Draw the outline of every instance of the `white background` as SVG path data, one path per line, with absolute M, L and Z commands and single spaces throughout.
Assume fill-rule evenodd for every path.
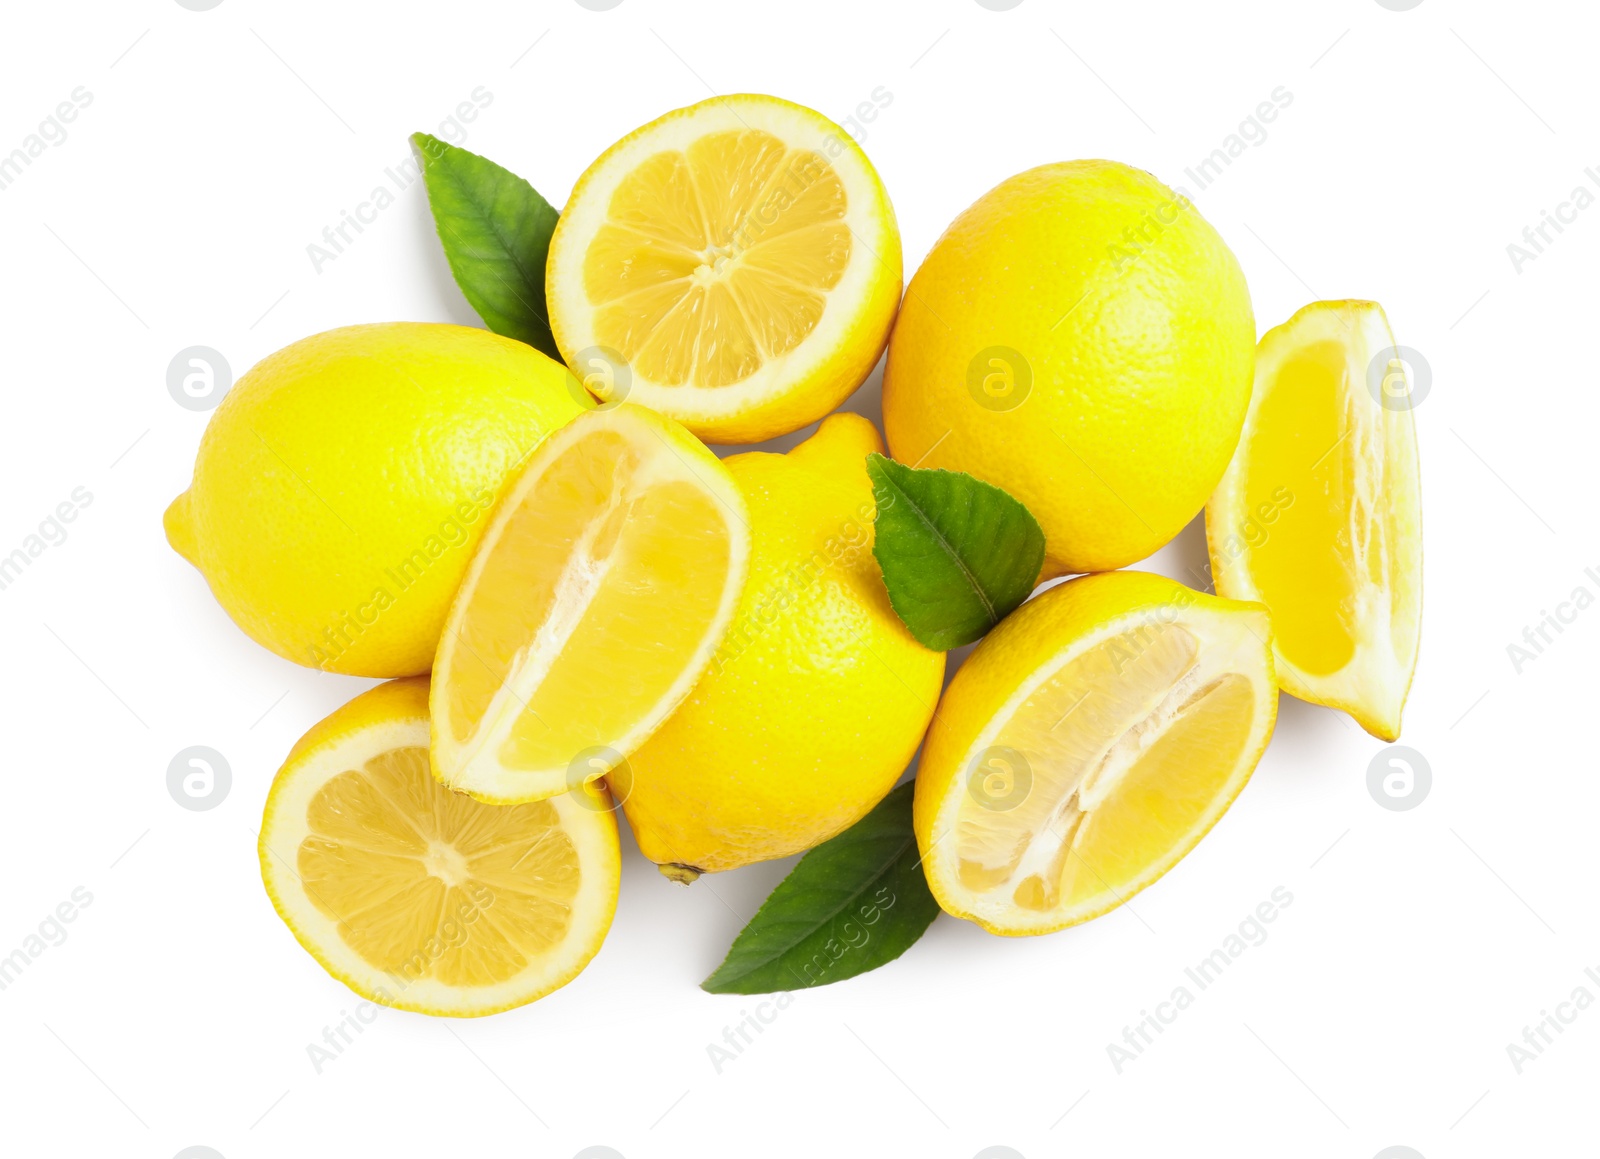
M 627 1156 L 971 1155 L 1000 1144 L 1022 1155 L 1370 1156 L 1402 1144 L 1427 1157 L 1592 1154 L 1600 1007 L 1589 1008 L 1519 1075 L 1505 1048 L 1580 985 L 1600 999 L 1594 841 L 1600 786 L 1592 735 L 1600 609 L 1589 609 L 1518 675 L 1506 647 L 1580 584 L 1598 595 L 1593 329 L 1600 209 L 1587 209 L 1518 273 L 1506 248 L 1581 185 L 1598 194 L 1593 11 L 1586 5 L 1428 1 L 1399 13 L 1371 1 L 1206 4 L 910 3 L 816 0 L 788 7 L 633 0 L 599 13 L 567 0 L 421 4 L 232 0 L 198 13 L 167 0 L 9 5 L 0 35 L 0 152 L 8 152 L 80 84 L 94 101 L 0 198 L 5 385 L 0 438 L 0 555 L 18 546 L 78 486 L 94 500 L 0 598 L 8 791 L 0 819 L 0 957 L 19 947 L 77 886 L 94 900 L 0 997 L 0 1099 L 8 1154 L 158 1157 L 203 1144 L 228 1157 L 435 1154 L 568 1156 L 601 1144 Z M 318 1075 L 306 1051 L 356 1000 L 296 946 L 267 903 L 253 837 L 271 774 L 304 729 L 369 683 L 297 668 L 248 642 L 161 537 L 160 512 L 185 485 L 207 416 L 175 405 L 164 379 L 175 352 L 200 343 L 224 352 L 236 374 L 290 340 L 340 324 L 396 319 L 476 321 L 449 279 L 417 184 L 319 274 L 305 248 L 404 159 L 411 130 L 432 130 L 479 85 L 494 95 L 465 144 L 524 174 L 558 206 L 587 162 L 627 130 L 711 92 L 772 91 L 843 119 L 879 85 L 894 95 L 863 141 L 896 202 L 910 273 L 951 217 L 1006 175 L 1052 159 L 1116 157 L 1186 186 L 1243 263 L 1263 331 L 1313 298 L 1374 297 L 1432 370 L 1433 390 L 1419 405 L 1428 573 L 1422 655 L 1401 738 L 1432 765 L 1432 793 L 1407 813 L 1380 808 L 1366 788 L 1368 764 L 1384 748 L 1339 715 L 1285 698 L 1274 744 L 1235 807 L 1187 861 L 1121 911 L 1051 937 L 1004 941 L 947 916 L 891 967 L 797 998 L 720 1074 L 707 1051 L 753 1002 L 697 989 L 787 862 L 671 887 L 626 843 L 622 897 L 610 940 L 580 979 L 534 1006 L 468 1023 L 388 1011 Z M 1140 1058 L 1116 1073 L 1106 1048 L 1281 885 L 1294 903 Z M 167 762 L 197 743 L 227 756 L 234 785 L 219 808 L 191 813 L 167 794 Z M 1203 191 L 1184 176 L 1280 85 L 1294 96 L 1267 134 Z M 1148 565 L 1194 583 L 1205 552 L 1198 522 Z M 877 374 L 853 405 L 876 407 Z

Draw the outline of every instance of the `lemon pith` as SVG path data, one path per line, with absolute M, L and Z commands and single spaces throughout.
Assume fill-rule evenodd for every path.
M 602 398 L 629 397 L 675 418 L 708 442 L 747 442 L 787 433 L 829 412 L 862 382 L 882 352 L 900 295 L 900 243 L 892 209 L 872 165 L 845 131 L 812 110 L 771 97 L 747 94 L 716 98 L 663 116 L 613 145 L 579 179 L 552 239 L 546 280 L 552 327 L 563 357 Z
M 1369 733 L 1395 740 L 1416 660 L 1420 635 L 1421 585 L 1420 488 L 1413 414 L 1406 379 L 1387 320 L 1376 302 L 1315 302 L 1263 337 L 1258 352 L 1255 390 L 1238 450 L 1207 508 L 1207 540 L 1218 594 L 1263 602 L 1273 611 L 1278 676 L 1283 688 L 1299 698 L 1348 711 Z
M 1068 581 L 1024 604 L 982 642 L 950 684 L 928 736 L 918 776 L 913 819 L 931 890 L 944 909 L 999 934 L 1041 934 L 1092 918 L 1114 907 L 1157 879 L 1194 847 L 1244 787 L 1272 732 L 1276 709 L 1268 617 L 1262 607 L 1205 596 L 1159 576 L 1117 571 Z
M 749 504 L 752 538 L 750 579 L 731 626 L 710 666 L 683 704 L 607 781 L 624 808 L 642 853 L 682 880 L 808 849 L 860 820 L 892 787 L 915 751 L 937 700 L 945 658 L 916 642 L 890 607 L 872 549 L 875 507 L 864 458 L 882 445 L 870 421 L 852 413 L 826 419 L 817 434 L 787 454 L 747 453 L 724 460 Z
M 1136 562 L 1165 544 L 1200 511 L 1230 460 L 1248 404 L 1256 330 L 1246 280 L 1230 249 L 1190 202 L 1147 173 L 1109 161 L 1075 161 L 1037 167 L 1001 182 L 954 219 L 913 276 L 891 337 L 883 389 L 884 430 L 894 456 L 905 463 L 964 471 L 1006 490 L 1027 505 L 1047 535 L 1046 576 L 1110 570 Z
M 443 783 L 495 804 L 540 800 L 598 776 L 638 746 L 689 692 L 732 618 L 746 574 L 750 543 L 744 501 L 728 472 L 709 451 L 674 423 L 632 403 L 580 416 L 540 447 L 510 486 L 470 566 L 441 637 L 433 678 L 434 762 Z
M 275 908 L 305 949 L 332 975 L 372 1002 L 425 1013 L 475 1017 L 530 1002 L 571 980 L 596 953 L 614 914 L 620 870 L 619 845 L 610 800 L 590 787 L 584 794 L 502 810 L 441 788 L 428 769 L 427 679 L 390 681 L 358 697 L 310 730 L 291 752 L 269 792 L 258 846 L 264 883 Z

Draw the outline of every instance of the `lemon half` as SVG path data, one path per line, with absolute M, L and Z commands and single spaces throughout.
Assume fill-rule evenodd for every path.
M 667 114 L 612 145 L 578 180 L 552 239 L 547 268 L 547 296 L 554 335 L 566 361 L 601 399 L 628 397 L 675 419 L 709 442 L 755 442 L 792 431 L 829 413 L 861 383 L 882 353 L 898 303 L 902 274 L 899 234 L 890 201 L 871 163 L 843 129 L 810 109 L 772 97 L 748 94 L 719 97 Z
M 1025 603 L 982 641 L 948 687 L 929 732 L 917 779 L 913 821 L 930 888 L 945 910 L 1005 936 L 1048 932 L 1104 914 L 1159 878 L 1198 843 L 1244 787 L 1271 735 L 1277 704 L 1267 612 L 1261 606 L 1208 597 L 1160 576 L 1115 571 L 1068 581 Z
M 534 804 L 499 809 L 444 790 L 431 775 L 428 763 L 428 681 L 416 678 L 385 683 L 360 696 L 311 729 L 293 748 L 269 792 L 259 842 L 261 872 L 273 905 L 302 945 L 328 972 L 371 1001 L 415 1012 L 460 1016 L 484 1015 L 529 1002 L 571 981 L 597 952 L 614 915 L 620 872 L 618 833 L 608 796 L 593 789 Z

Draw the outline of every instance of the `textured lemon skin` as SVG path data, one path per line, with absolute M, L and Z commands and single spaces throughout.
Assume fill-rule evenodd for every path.
M 727 130 L 748 127 L 767 109 L 784 110 L 807 122 L 810 128 L 860 164 L 871 183 L 869 215 L 875 227 L 870 238 L 857 237 L 854 244 L 867 248 L 873 274 L 868 292 L 847 332 L 821 360 L 777 391 L 725 413 L 707 414 L 674 404 L 672 388 L 633 397 L 679 422 L 703 441 L 713 444 L 749 444 L 783 436 L 831 413 L 863 383 L 885 351 L 903 290 L 903 251 L 897 220 L 887 192 L 870 161 L 846 130 L 808 107 L 765 94 L 743 93 L 715 97 L 668 113 L 626 135 L 601 154 L 578 179 L 552 236 L 546 269 L 546 293 L 553 335 L 567 364 L 572 365 L 584 343 L 576 336 L 587 329 L 579 315 L 590 308 L 567 270 L 581 270 L 583 254 L 576 249 L 589 239 L 573 237 L 574 207 L 601 194 L 597 189 L 613 157 L 639 140 L 671 129 L 675 123 L 713 113 L 725 116 Z
M 884 427 L 893 454 L 902 461 L 969 472 L 1014 494 L 1038 517 L 1047 539 L 1046 575 L 1109 570 L 1140 560 L 1170 540 L 1201 508 L 1225 469 L 1239 435 L 1250 396 L 1256 329 L 1245 279 L 1231 251 L 1194 207 L 1147 173 L 1109 161 L 1074 161 L 1043 166 L 1014 176 L 986 194 L 954 220 L 913 277 L 891 338 L 883 394 Z M 1011 410 L 983 406 L 969 387 L 969 369 L 981 353 L 997 346 L 1017 352 L 1031 369 L 1031 388 Z
M 786 455 L 747 453 L 724 460 L 749 504 L 752 535 L 750 574 L 735 621 L 711 666 L 684 703 L 608 782 L 623 806 L 641 849 L 653 862 L 705 871 L 724 870 L 809 849 L 855 823 L 893 787 L 921 740 L 942 686 L 944 655 L 921 646 L 893 613 L 872 550 L 874 504 L 864 456 L 882 448 L 875 429 L 861 416 L 840 413 L 827 419 L 815 436 Z
M 264 359 L 236 383 L 210 420 L 197 455 L 191 487 L 168 507 L 163 522 L 169 543 L 203 573 L 219 603 L 249 636 L 289 661 L 372 678 L 427 673 L 450 604 L 503 481 L 540 440 L 583 411 L 561 365 L 523 344 L 479 329 L 443 324 L 391 323 L 346 327 L 305 338 Z
M 945 874 L 943 862 L 933 854 L 941 839 L 937 823 L 952 794 L 967 791 L 963 761 L 978 736 L 1007 704 L 1025 680 L 1072 644 L 1132 616 L 1155 608 L 1195 606 L 1246 613 L 1260 620 L 1262 661 L 1269 676 L 1272 672 L 1270 630 L 1264 605 L 1223 599 L 1195 592 L 1168 578 L 1134 570 L 1083 576 L 1046 591 L 1021 606 L 986 636 L 963 664 L 947 688 L 927 737 L 919 766 L 913 804 L 913 826 L 931 892 L 944 910 L 1000 936 L 1030 936 L 1063 928 L 1061 924 L 1000 925 L 970 911 L 961 900 L 959 887 Z M 1264 751 L 1276 718 L 1276 697 L 1272 698 L 1264 737 L 1247 759 L 1252 769 Z M 1087 912 L 1066 924 L 1077 924 L 1099 915 Z
M 273 850 L 279 801 L 296 772 L 323 752 L 371 730 L 392 733 L 410 727 L 425 741 L 429 718 L 429 680 L 424 677 L 391 680 L 363 692 L 312 727 L 292 747 L 269 790 L 258 840 L 258 857 L 268 898 L 297 941 L 330 975 L 369 1001 L 422 1014 L 458 1017 L 480 1017 L 529 1003 L 567 984 L 580 973 L 600 947 L 614 916 L 621 870 L 618 832 L 614 809 L 592 808 L 574 815 L 592 830 L 590 847 L 597 853 L 588 868 L 605 880 L 598 893 L 606 904 L 593 920 L 598 930 L 591 946 L 566 969 L 544 979 L 544 984 L 502 1003 L 461 1008 L 406 1001 L 337 966 L 317 943 L 305 935 L 295 922 L 289 906 L 273 887 L 275 860 L 282 854 Z

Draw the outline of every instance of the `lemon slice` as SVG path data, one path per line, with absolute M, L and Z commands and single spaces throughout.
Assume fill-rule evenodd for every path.
M 843 129 L 812 110 L 770 96 L 733 94 L 674 111 L 639 129 L 610 148 L 579 178 L 553 236 L 547 266 L 547 296 L 554 335 L 568 364 L 603 399 L 631 398 L 672 417 L 709 442 L 754 442 L 790 432 L 834 410 L 869 374 L 886 344 L 901 290 L 902 264 L 898 230 L 889 200 L 871 163 Z
M 412 678 L 385 683 L 358 697 L 315 726 L 295 745 L 269 791 L 259 842 L 261 869 L 268 894 L 279 914 L 306 950 L 332 975 L 372 1002 L 423 1013 L 473 1017 L 525 1004 L 563 985 L 577 975 L 600 948 L 615 911 L 621 870 L 615 818 L 603 789 L 592 788 L 543 802 L 502 809 L 442 789 L 428 769 L 428 680 Z
M 1315 302 L 1264 336 L 1258 347 L 1253 398 L 1235 456 L 1207 507 L 1207 534 L 1216 592 L 1226 597 L 1263 602 L 1271 609 L 1278 676 L 1283 689 L 1302 699 L 1345 710 L 1367 731 L 1386 740 L 1396 740 L 1418 652 L 1422 591 L 1422 546 L 1418 455 L 1408 379 L 1382 307 L 1369 301 Z
M 1045 933 L 1103 914 L 1156 880 L 1196 845 L 1246 784 L 1272 732 L 1277 706 L 1267 612 L 1259 606 L 1204 596 L 1165 578 L 1136 572 L 1114 572 L 1080 578 L 1050 589 L 1022 606 L 987 636 L 957 673 L 941 702 L 926 741 L 915 792 L 915 829 L 930 887 L 944 910 L 1005 936 Z
M 686 696 L 709 661 L 737 607 L 748 567 L 749 535 L 745 503 L 726 467 L 682 427 L 641 407 L 628 404 L 584 413 L 539 446 L 501 498 L 447 619 L 432 673 L 433 763 L 442 783 L 490 803 L 511 804 L 548 798 L 603 774 L 635 749 Z

